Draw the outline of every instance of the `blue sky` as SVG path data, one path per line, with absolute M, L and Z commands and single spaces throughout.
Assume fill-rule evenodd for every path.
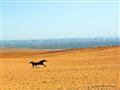
M 45 39 L 54 38 L 52 39 L 59 38 L 72 38 L 81 37 L 85 38 L 92 37 L 90 38 L 97 37 L 117 37 L 118 35 L 119 24 L 118 22 L 119 18 L 118 13 L 119 8 L 118 6 L 118 2 L 3 2 L 2 5 L 2 24 L 3 22 L 2 35 L 3 39 L 8 40 L 13 40 L 20 39 L 18 40 L 29 39 Z

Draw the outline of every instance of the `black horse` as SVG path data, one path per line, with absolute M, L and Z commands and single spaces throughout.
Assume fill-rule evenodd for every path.
M 46 60 L 42 60 L 38 62 L 34 62 L 32 61 L 31 60 L 30 65 L 31 63 L 34 69 L 35 66 L 42 65 L 45 67 L 47 66 L 43 63 L 48 61 Z

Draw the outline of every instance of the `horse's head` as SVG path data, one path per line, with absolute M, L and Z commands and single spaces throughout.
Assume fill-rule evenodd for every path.
M 44 60 L 41 61 L 46 62 L 48 61 L 44 59 Z
M 28 63 L 30 64 L 34 62 L 32 61 L 30 62 Z

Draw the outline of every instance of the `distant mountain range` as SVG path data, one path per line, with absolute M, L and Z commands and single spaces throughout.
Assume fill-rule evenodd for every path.
M 4 48 L 28 48 L 43 49 L 60 49 L 75 48 L 83 48 L 90 47 L 105 46 L 118 46 L 120 45 L 120 41 L 119 38 L 73 38 L 69 39 L 53 39 L 37 40 L 2 40 L 1 43 L 1 47 Z

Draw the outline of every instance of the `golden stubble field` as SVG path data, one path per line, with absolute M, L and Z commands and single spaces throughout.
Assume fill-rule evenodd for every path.
M 0 77 L 1 83 L 0 81 L 1 89 L 2 90 L 119 90 L 120 88 L 120 55 L 120 46 L 115 46 L 117 47 L 102 47 L 94 48 L 76 49 L 60 50 L 54 51 L 44 50 L 24 49 L 12 49 L 14 48 L 8 49 L 0 49 L 2 50 L 1 55 L 1 60 L 0 64 L 1 68 Z M 41 66 L 33 69 L 30 63 L 29 65 L 30 60 L 31 61 L 38 61 L 42 59 L 46 59 L 48 62 L 44 63 L 48 66 L 46 67 Z

